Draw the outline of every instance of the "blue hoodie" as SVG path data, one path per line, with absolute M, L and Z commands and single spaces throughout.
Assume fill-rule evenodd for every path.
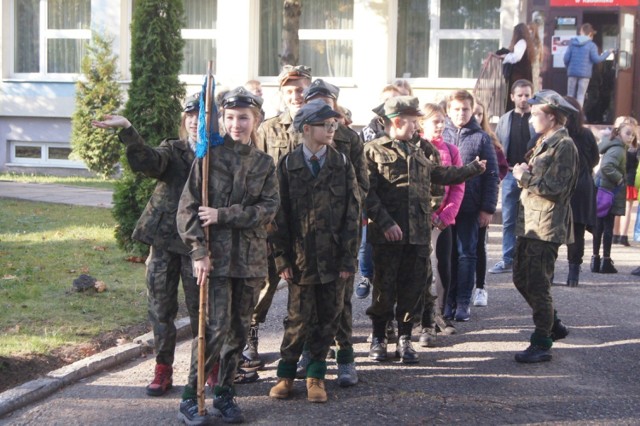
M 591 78 L 593 65 L 604 61 L 609 55 L 611 51 L 605 50 L 600 56 L 596 45 L 589 36 L 581 35 L 571 39 L 571 43 L 564 56 L 564 63 L 567 68 L 567 77 Z

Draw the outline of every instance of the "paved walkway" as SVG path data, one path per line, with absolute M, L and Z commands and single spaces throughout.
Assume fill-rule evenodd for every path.
M 5 198 L 11 198 L 35 201 L 77 205 L 110 208 L 113 206 L 112 201 L 112 191 L 108 190 L 90 188 L 84 187 L 50 184 L 24 183 L 0 180 L 0 197 Z

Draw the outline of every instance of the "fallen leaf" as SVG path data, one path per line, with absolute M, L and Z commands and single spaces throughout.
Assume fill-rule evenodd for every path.
M 18 277 L 14 275 L 5 274 L 7 275 L 4 275 L 2 279 L 4 280 L 8 280 L 15 279 Z
M 144 263 L 146 259 L 144 257 L 136 256 L 130 256 L 126 258 L 126 261 L 133 263 Z
M 95 289 L 100 293 L 105 291 L 107 288 L 106 284 L 102 281 L 96 281 L 94 285 Z
M 106 251 L 106 246 L 93 246 L 93 250 L 98 251 Z

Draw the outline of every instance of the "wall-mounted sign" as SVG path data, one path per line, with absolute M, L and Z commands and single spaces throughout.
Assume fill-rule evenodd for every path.
M 576 22 L 577 18 L 575 16 L 573 17 L 560 17 L 556 18 L 557 20 L 557 25 L 564 26 L 576 26 Z
M 628 6 L 639 6 L 639 0 L 550 0 L 550 6 L 555 7 L 605 7 Z

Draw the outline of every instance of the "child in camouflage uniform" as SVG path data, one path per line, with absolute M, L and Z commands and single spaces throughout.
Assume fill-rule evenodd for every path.
M 296 366 L 308 334 L 311 359 L 306 371 L 307 397 L 310 402 L 327 402 L 324 381 L 326 370 L 326 356 L 337 330 L 339 316 L 343 309 L 345 285 L 347 279 L 354 274 L 359 222 L 359 191 L 353 168 L 347 156 L 331 147 L 340 114 L 322 101 L 312 101 L 301 108 L 294 118 L 294 128 L 303 135 L 303 143 L 281 159 L 277 168 L 281 197 L 281 205 L 276 217 L 276 230 L 271 234 L 277 271 L 289 284 L 288 316 L 280 351 L 282 356 L 277 369 L 278 383 L 270 390 L 269 397 L 281 399 L 289 397 L 296 374 Z M 318 323 L 311 326 L 315 317 Z

